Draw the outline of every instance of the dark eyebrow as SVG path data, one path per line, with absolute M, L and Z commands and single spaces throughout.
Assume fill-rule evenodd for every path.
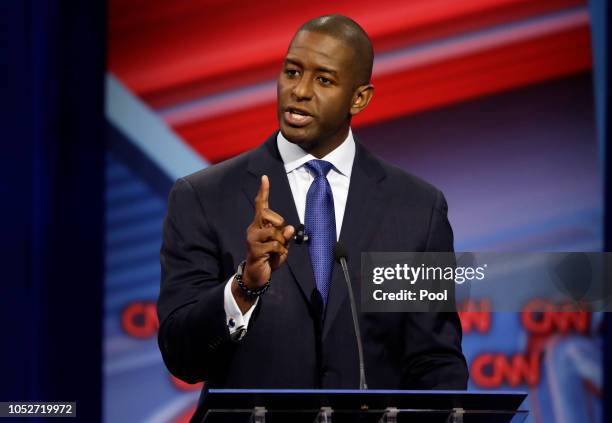
M 299 61 L 289 58 L 285 58 L 285 64 L 293 64 L 297 66 L 302 67 L 302 65 Z
M 320 66 L 315 69 L 315 71 L 320 72 L 328 73 L 337 76 L 338 74 L 339 73 L 335 70 L 321 66 Z M 288 58 L 285 58 L 285 64 L 292 64 L 300 67 L 304 67 L 300 61 L 290 58 L 286 57 Z
M 315 70 L 319 72 L 322 72 L 331 74 L 335 76 L 337 76 L 337 71 L 335 71 L 335 70 L 323 67 L 317 67 Z

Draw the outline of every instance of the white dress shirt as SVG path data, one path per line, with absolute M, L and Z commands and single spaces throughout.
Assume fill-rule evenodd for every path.
M 301 224 L 305 222 L 306 199 L 308 190 L 314 179 L 314 175 L 305 165 L 308 161 L 318 159 L 297 145 L 290 142 L 279 131 L 277 137 L 277 146 L 286 171 L 288 180 Z M 350 128 L 348 136 L 340 146 L 321 159 L 330 162 L 333 166 L 327 176 L 333 195 L 336 226 L 336 236 L 339 240 L 349 189 L 350 180 L 356 149 L 355 142 Z M 224 293 L 224 307 L 226 315 L 226 321 L 231 335 L 240 330 L 238 340 L 245 335 L 249 320 L 259 300 L 243 315 L 236 302 L 231 291 L 231 286 L 234 275 L 227 281 Z M 274 181 L 270 181 L 270 190 L 274 191 Z

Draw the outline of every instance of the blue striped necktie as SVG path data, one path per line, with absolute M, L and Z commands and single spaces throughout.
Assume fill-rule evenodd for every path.
M 309 250 L 314 274 L 318 291 L 321 295 L 324 305 L 326 305 L 330 286 L 334 261 L 333 252 L 336 241 L 336 232 L 334 202 L 331 187 L 326 177 L 333 165 L 325 160 L 311 160 L 304 165 L 313 172 L 315 177 L 308 191 L 306 201 L 305 224 L 306 232 L 309 236 Z

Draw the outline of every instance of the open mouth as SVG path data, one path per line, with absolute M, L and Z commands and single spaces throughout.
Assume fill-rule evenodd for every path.
M 314 119 L 312 115 L 305 111 L 300 109 L 290 107 L 285 109 L 283 116 L 285 122 L 292 126 L 299 127 L 304 126 L 308 124 Z

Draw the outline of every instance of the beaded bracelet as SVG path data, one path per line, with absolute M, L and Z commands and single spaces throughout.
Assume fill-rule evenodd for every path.
M 242 261 L 239 265 L 235 278 L 236 279 L 241 290 L 247 295 L 251 297 L 258 297 L 264 294 L 267 289 L 269 288 L 271 280 L 268 280 L 265 285 L 260 288 L 256 289 L 251 289 L 247 287 L 244 283 L 242 279 L 244 271 L 246 265 L 246 261 Z

